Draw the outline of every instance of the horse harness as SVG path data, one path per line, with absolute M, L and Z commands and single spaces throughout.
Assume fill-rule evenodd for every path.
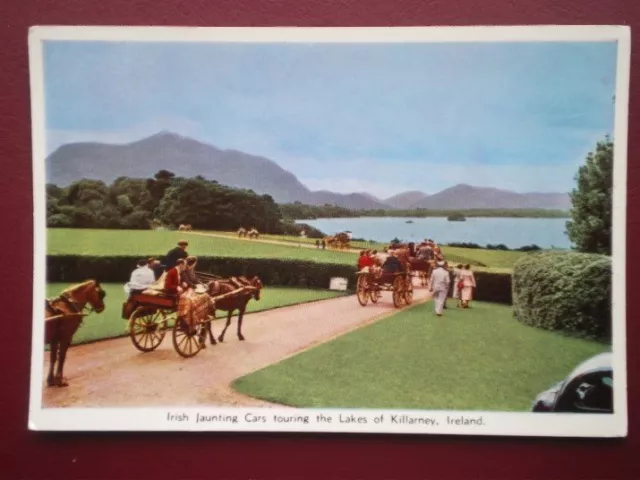
M 60 300 L 68 306 L 72 310 L 71 315 L 76 314 L 82 316 L 86 315 L 94 311 L 94 307 L 87 305 L 81 306 L 73 300 L 69 294 L 63 293 L 57 297 L 51 300 L 45 298 L 45 308 L 49 308 L 54 314 L 54 316 L 61 315 L 69 315 L 69 313 L 65 312 L 59 308 L 54 306 L 53 303 L 58 300 Z M 104 290 L 100 290 L 100 294 L 101 298 L 104 298 L 105 294 Z M 87 313 L 84 313 L 86 309 Z

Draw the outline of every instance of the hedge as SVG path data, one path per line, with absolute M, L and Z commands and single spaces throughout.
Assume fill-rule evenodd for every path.
M 512 278 L 510 273 L 503 273 L 479 271 L 474 271 L 474 275 L 476 282 L 476 288 L 473 295 L 474 300 L 512 305 Z M 451 288 L 449 294 L 452 297 L 455 286 L 453 279 L 453 273 L 451 273 Z
M 575 335 L 603 340 L 608 340 L 611 336 L 611 259 L 605 255 L 570 252 L 543 252 L 529 255 L 521 258 L 514 264 L 513 284 L 514 316 L 523 323 L 548 330 L 561 330 Z
M 247 275 L 258 275 L 265 285 L 290 286 L 328 289 L 331 277 L 344 277 L 348 279 L 348 290 L 355 289 L 355 267 L 338 264 L 322 264 L 313 262 L 293 260 L 244 258 L 218 257 L 198 257 L 197 270 L 225 277 Z M 145 256 L 114 256 L 110 257 L 71 255 L 48 255 L 47 260 L 47 281 L 52 282 L 80 282 L 90 278 L 103 282 L 127 282 L 139 259 Z

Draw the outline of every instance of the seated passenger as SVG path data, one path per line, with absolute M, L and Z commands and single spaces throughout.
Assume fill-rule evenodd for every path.
M 370 255 L 368 251 L 362 251 L 358 260 L 358 270 L 361 270 L 366 267 L 372 267 L 374 264 L 374 258 Z
M 157 280 L 161 277 L 164 272 L 164 269 L 159 260 L 154 257 L 152 257 L 148 259 L 148 264 L 149 268 L 153 271 L 156 281 Z
M 175 266 L 168 271 L 165 277 L 165 284 L 164 288 L 166 293 L 172 295 L 178 296 L 185 292 L 187 288 L 187 284 L 182 284 L 180 278 L 182 273 L 186 268 L 186 263 L 184 259 L 180 259 L 176 262 Z
M 396 255 L 392 253 L 385 261 L 382 267 L 382 272 L 386 274 L 398 273 L 402 271 L 402 265 Z
M 124 287 L 125 291 L 129 296 L 144 291 L 155 282 L 155 277 L 153 271 L 148 266 L 147 260 L 141 260 L 137 262 L 137 268 L 131 273 L 130 280 Z
M 197 263 L 197 258 L 193 256 L 189 256 L 186 260 L 186 266 L 185 270 L 181 272 L 180 279 L 181 283 L 185 285 L 189 288 L 195 289 L 199 283 L 196 277 L 195 272 L 195 267 Z

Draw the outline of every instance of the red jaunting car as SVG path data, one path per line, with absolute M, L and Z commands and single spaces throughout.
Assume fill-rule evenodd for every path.
M 590 358 L 582 363 L 571 372 L 568 377 L 537 396 L 533 404 L 532 412 L 593 413 L 613 413 L 613 376 L 612 353 L 603 353 Z

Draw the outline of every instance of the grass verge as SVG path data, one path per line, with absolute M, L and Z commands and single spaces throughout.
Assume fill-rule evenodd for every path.
M 470 310 L 448 308 L 440 319 L 433 314 L 433 301 L 410 309 L 239 379 L 232 386 L 241 393 L 269 401 L 298 407 L 510 411 L 527 411 L 536 395 L 557 381 L 562 380 L 578 363 L 595 354 L 610 350 L 610 345 L 572 338 L 522 325 L 512 318 L 511 308 L 495 304 L 475 302 Z

